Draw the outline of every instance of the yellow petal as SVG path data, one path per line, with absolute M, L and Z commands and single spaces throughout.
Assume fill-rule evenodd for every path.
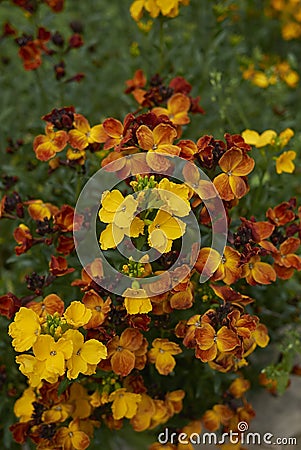
M 256 146 L 257 142 L 259 138 L 259 134 L 258 132 L 254 130 L 246 129 L 241 134 L 244 140 L 247 144 Z

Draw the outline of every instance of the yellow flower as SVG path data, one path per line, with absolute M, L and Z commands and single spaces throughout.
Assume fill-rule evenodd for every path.
M 92 311 L 85 306 L 84 304 L 79 301 L 74 301 L 69 305 L 64 314 L 64 318 L 66 319 L 68 325 L 70 325 L 76 328 L 78 328 L 88 323 L 92 316 Z
M 157 250 L 162 253 L 170 252 L 173 240 L 181 237 L 185 232 L 186 228 L 186 224 L 179 219 L 172 217 L 167 211 L 159 210 L 153 222 L 148 228 L 149 235 L 148 240 L 149 245 Z
M 65 360 L 68 360 L 72 356 L 73 345 L 72 341 L 61 338 L 56 342 L 52 336 L 48 335 L 40 335 L 37 340 L 33 346 L 33 351 L 35 356 L 38 361 L 45 362 L 45 366 L 46 370 L 52 374 L 62 376 L 65 371 Z
M 294 131 L 292 129 L 288 128 L 287 128 L 279 134 L 280 147 L 283 148 L 290 140 L 294 135 Z
M 36 341 L 41 331 L 39 316 L 32 310 L 22 306 L 15 316 L 14 322 L 9 325 L 9 329 L 8 333 L 13 339 L 12 344 L 16 351 L 23 352 L 30 349 Z
M 283 152 L 276 160 L 276 170 L 277 174 L 281 174 L 283 172 L 289 173 L 293 173 L 295 169 L 295 165 L 294 165 L 293 161 L 296 157 L 296 152 L 291 150 L 289 151 Z
M 114 190 L 111 192 L 107 191 L 103 193 L 102 200 L 101 199 L 102 207 L 99 213 L 99 217 L 102 222 L 107 223 L 113 223 L 119 227 L 122 228 L 128 227 L 128 222 L 132 219 L 137 208 L 138 204 L 137 200 L 131 195 L 128 195 L 125 199 L 119 190 Z
M 144 232 L 144 222 L 137 217 L 133 217 L 138 207 L 138 202 L 131 194 L 124 198 L 120 191 L 114 190 L 111 192 L 105 191 L 101 199 L 102 207 L 99 213 L 99 217 L 102 222 L 109 224 L 103 232 L 101 233 L 99 241 L 103 250 L 116 247 L 123 239 L 125 235 L 133 237 L 137 237 Z
M 172 342 L 167 339 L 156 338 L 152 344 L 153 348 L 149 352 L 149 359 L 151 363 L 155 363 L 155 367 L 161 375 L 168 375 L 175 368 L 176 362 L 173 356 L 182 352 L 182 351 L 178 344 Z
M 30 420 L 33 412 L 34 412 L 33 402 L 37 399 L 36 398 L 34 391 L 30 386 L 29 388 L 25 389 L 21 397 L 15 402 L 14 407 L 14 414 L 18 417 L 20 422 L 26 422 Z
M 188 200 L 190 191 L 187 185 L 183 184 L 177 184 L 170 181 L 166 178 L 163 178 L 160 182 L 157 187 L 159 189 L 159 195 L 166 207 L 166 210 L 172 214 L 181 217 L 187 216 L 190 212 L 191 208 L 190 204 Z M 163 192 L 167 190 L 169 192 Z
M 115 420 L 119 420 L 123 418 L 128 418 L 130 419 L 134 417 L 137 411 L 138 404 L 141 400 L 141 395 L 129 392 L 127 392 L 125 388 L 121 388 L 111 393 L 109 397 L 109 402 L 113 402 L 112 407 L 113 417 Z
M 261 134 L 254 130 L 247 129 L 241 133 L 242 136 L 245 142 L 250 145 L 254 145 L 257 148 L 265 147 L 265 146 L 274 144 L 277 133 L 273 130 L 266 130 Z
M 126 309 L 128 314 L 145 314 L 152 311 L 152 305 L 150 300 L 147 296 L 146 290 L 142 289 L 133 289 L 129 288 L 123 293 L 124 299 L 124 305 Z
M 89 369 L 89 365 L 93 365 L 94 370 L 95 371 L 91 373 L 95 373 L 96 366 L 100 361 L 101 359 L 105 359 L 107 355 L 107 350 L 105 346 L 100 342 L 95 339 L 91 339 L 85 342 L 84 341 L 84 336 L 77 330 L 67 330 L 64 334 L 64 338 L 72 341 L 73 345 L 73 352 L 71 357 L 67 361 L 66 365 L 68 370 L 67 373 L 67 377 L 70 379 L 74 379 L 78 377 L 79 373 L 86 374 L 88 369 Z
M 89 417 L 91 415 L 92 409 L 90 402 L 90 397 L 86 389 L 80 383 L 76 382 L 71 385 L 70 390 L 70 395 L 68 401 L 68 403 L 72 405 L 72 411 L 71 416 L 74 418 L 84 419 Z

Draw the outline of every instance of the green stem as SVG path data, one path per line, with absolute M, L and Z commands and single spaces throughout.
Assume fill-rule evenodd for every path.
M 164 68 L 165 64 L 165 56 L 164 34 L 164 19 L 161 15 L 160 18 L 160 25 L 159 36 L 160 42 L 159 40 L 160 46 L 160 64 L 159 73 L 161 73 Z

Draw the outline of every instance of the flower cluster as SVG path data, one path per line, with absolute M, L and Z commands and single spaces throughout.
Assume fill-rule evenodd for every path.
M 285 60 L 279 60 L 279 57 L 273 57 L 265 55 L 257 62 L 249 62 L 247 66 L 243 68 L 243 78 L 250 81 L 252 84 L 264 89 L 282 82 L 291 88 L 296 88 L 300 78 L 298 72 L 292 68 L 290 63 Z
M 265 9 L 265 14 L 269 17 L 275 17 L 279 20 L 281 27 L 281 32 L 283 39 L 287 41 L 300 38 L 301 34 L 301 7 L 300 3 L 294 0 L 270 0 L 269 5 Z

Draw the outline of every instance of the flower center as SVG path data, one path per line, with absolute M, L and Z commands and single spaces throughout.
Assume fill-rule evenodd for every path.
M 53 351 L 50 352 L 51 357 L 52 356 L 56 356 L 57 354 L 57 352 L 53 350 Z
M 116 350 L 116 351 L 120 352 L 124 349 L 123 348 L 122 346 L 118 346 Z
M 79 349 L 78 350 L 76 353 L 77 356 L 80 356 L 81 352 L 81 348 Z
M 100 305 L 99 307 L 98 304 L 95 308 L 95 309 L 97 312 L 101 312 L 102 309 Z
M 156 150 L 158 147 L 155 143 L 152 148 L 154 150 Z
M 164 350 L 160 348 L 159 351 L 159 353 L 163 354 L 164 352 Z
M 232 175 L 232 171 L 228 171 L 227 174 L 229 176 L 231 176 Z

